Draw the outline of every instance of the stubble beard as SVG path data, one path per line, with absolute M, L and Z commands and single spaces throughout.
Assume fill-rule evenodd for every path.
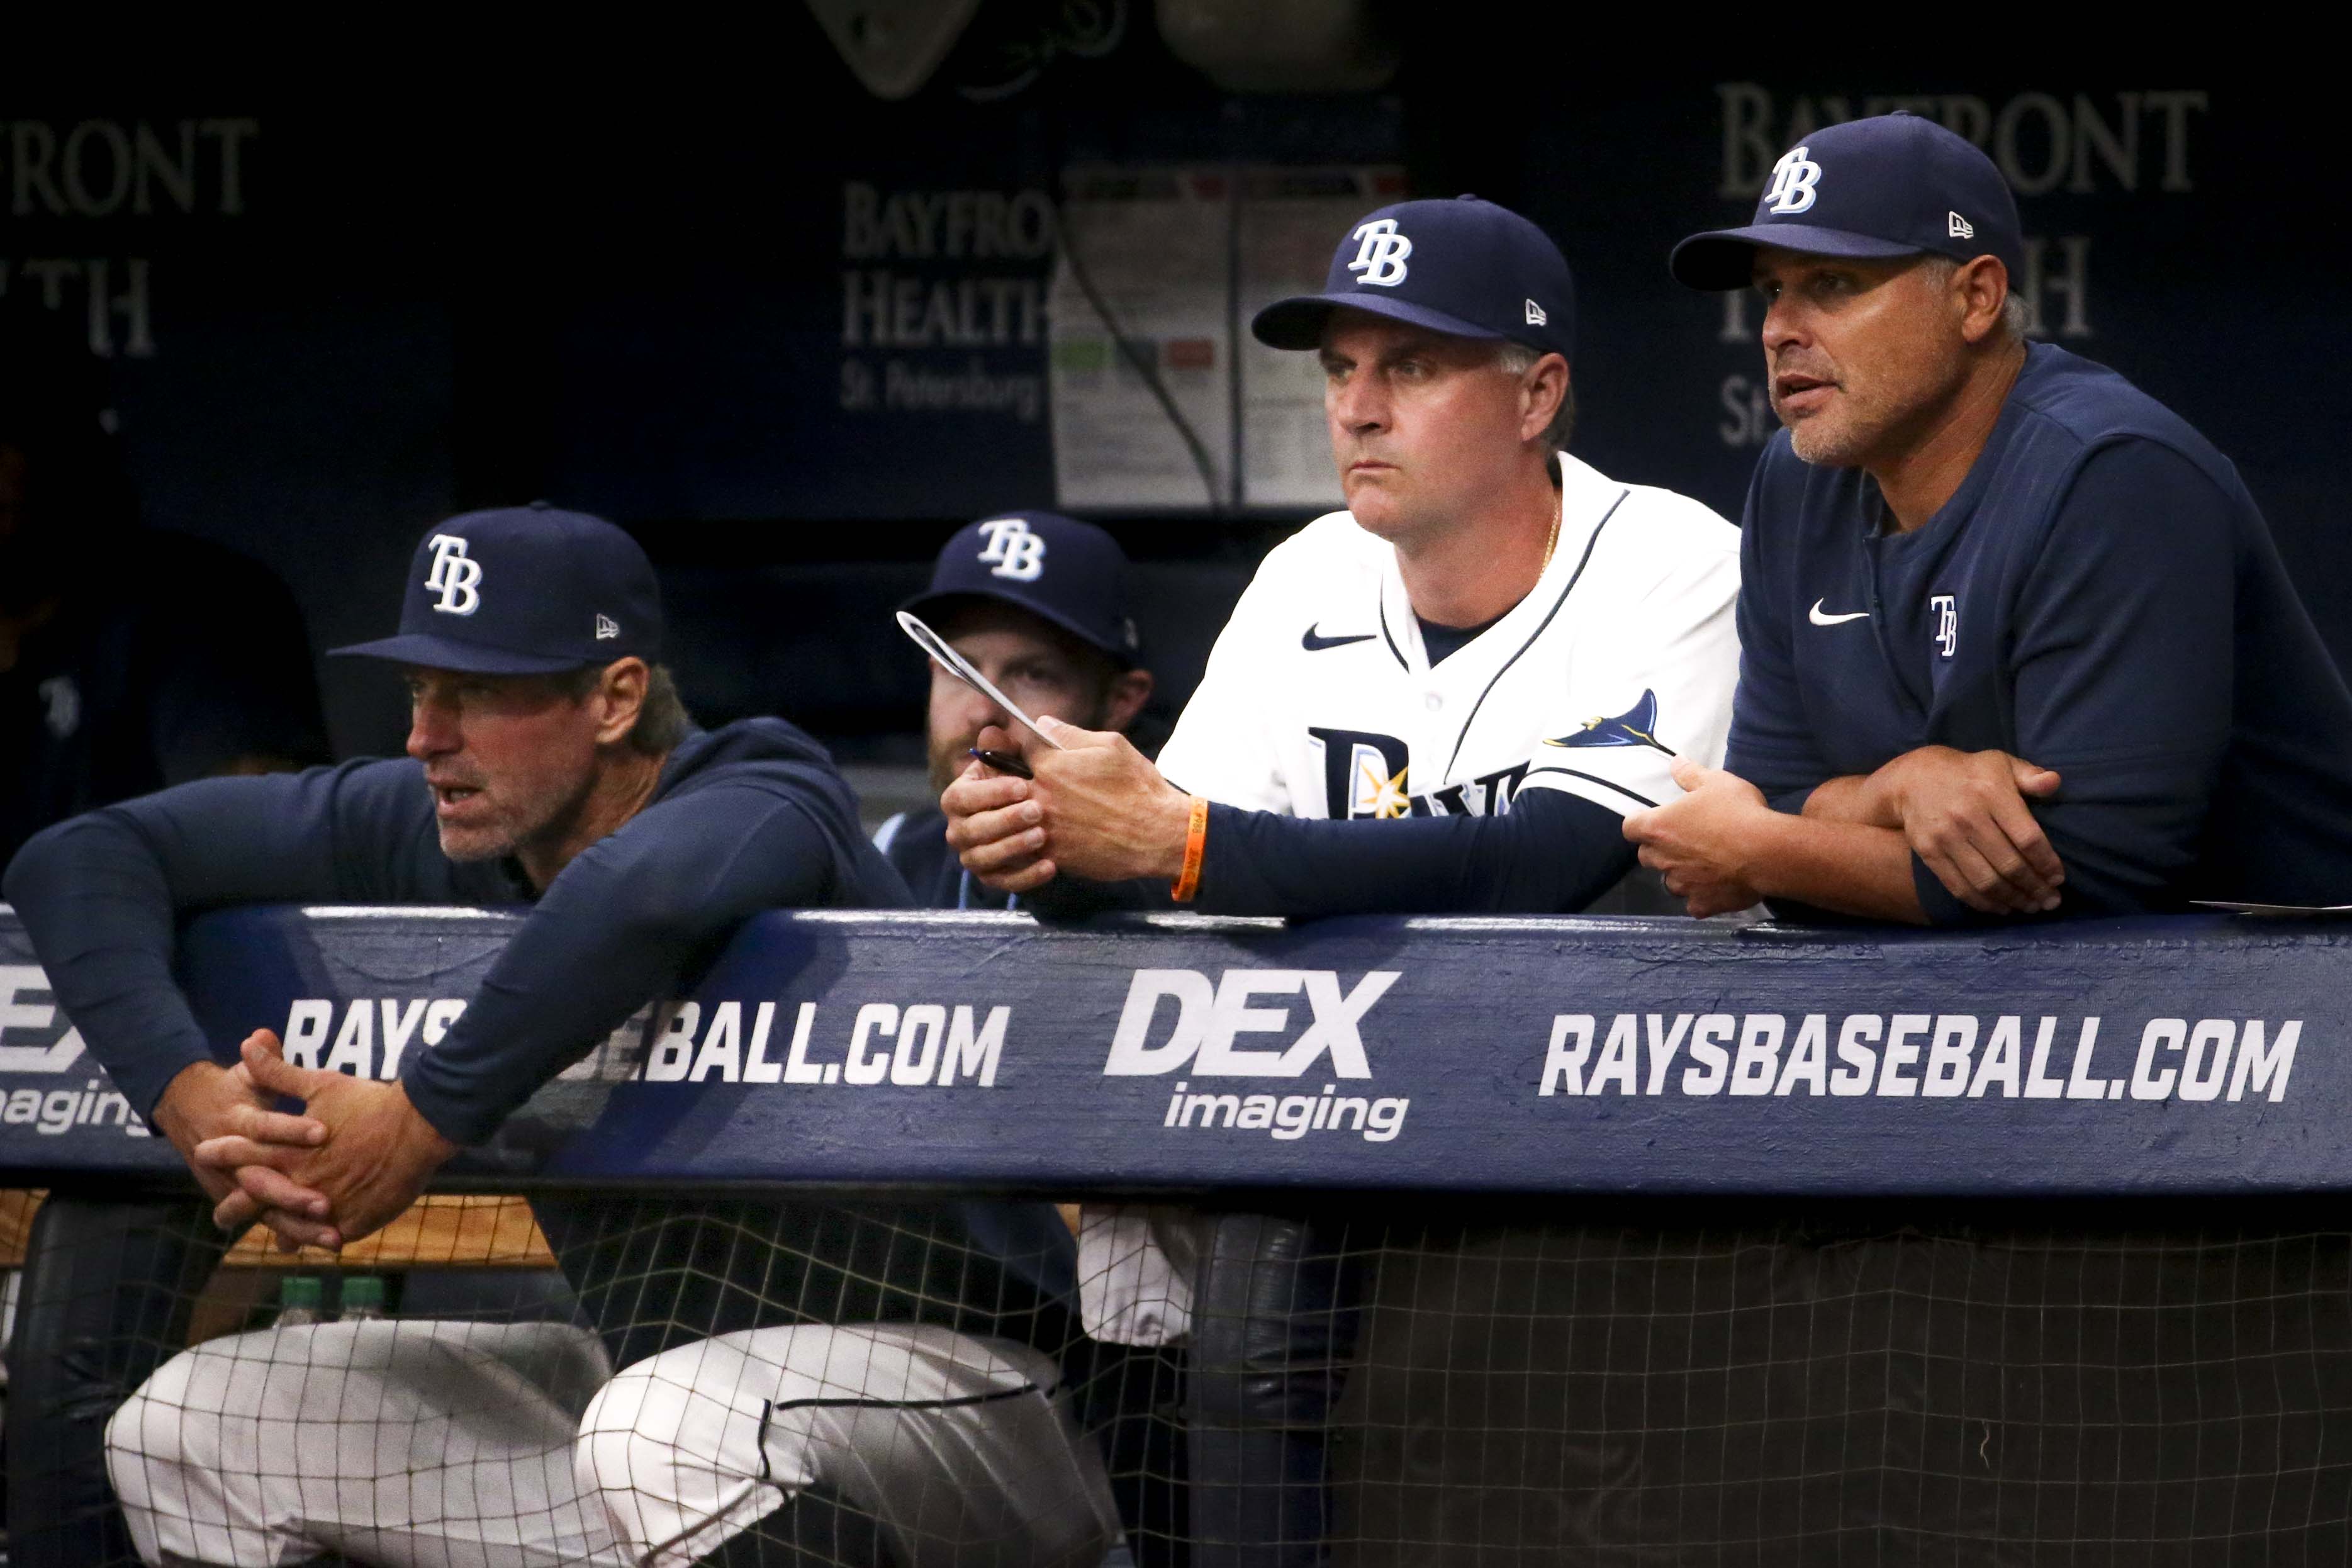
M 1796 457 L 1811 465 L 1832 468 L 1864 468 L 1892 450 L 1901 449 L 1936 417 L 1937 411 L 1948 405 L 1962 383 L 1958 372 L 1938 383 L 1922 386 L 1905 402 L 1883 390 L 1891 383 L 1903 384 L 1901 376 L 1882 372 L 1877 377 L 1859 383 L 1841 379 L 1833 408 L 1790 423 L 1783 416 Z M 1774 398 L 1776 416 L 1780 413 L 1778 397 Z
M 1800 459 L 1812 466 L 1843 468 L 1857 466 L 1866 443 L 1858 439 L 1852 425 L 1832 428 L 1817 417 L 1790 426 L 1791 449 Z
M 551 786 L 506 806 L 491 822 L 478 826 L 454 826 L 436 820 L 442 852 L 453 862 L 467 863 L 504 859 L 517 855 L 523 846 L 576 819 L 596 783 L 593 774 L 569 791 Z
M 1790 421 L 1780 409 L 1775 396 L 1775 412 L 1789 430 L 1792 450 L 1800 459 L 1811 465 L 1835 468 L 1859 467 L 1885 435 L 1895 413 L 1885 406 L 1884 399 L 1842 382 L 1835 395 L 1835 411 L 1822 411 Z

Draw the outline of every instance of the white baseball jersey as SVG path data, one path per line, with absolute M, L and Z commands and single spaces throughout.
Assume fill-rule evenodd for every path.
M 1158 760 L 1162 773 L 1181 788 L 1225 805 L 1308 817 L 1392 817 L 1437 814 L 1502 814 L 1520 789 L 1559 788 L 1622 815 L 1679 795 L 1669 771 L 1675 755 L 1720 767 L 1737 676 L 1738 531 L 1703 504 L 1664 489 L 1618 483 L 1563 453 L 1560 529 L 1550 559 L 1533 590 L 1512 611 L 1431 668 L 1393 549 L 1339 510 L 1317 520 L 1268 554 L 1217 642 L 1203 679 Z
M 1738 531 L 1706 506 L 1668 490 L 1619 483 L 1562 453 L 1560 530 L 1534 590 L 1510 611 L 1432 668 L 1393 549 L 1340 510 L 1320 517 L 1269 553 L 1217 641 L 1205 675 L 1158 759 L 1161 773 L 1181 788 L 1221 804 L 1309 818 L 1506 813 L 1520 790 L 1557 788 L 1624 815 L 1681 795 L 1669 772 L 1676 755 L 1721 767 L 1737 678 Z M 1190 1286 L 1132 1215 L 1088 1207 L 1079 1237 L 1082 1305 L 1088 1333 L 1118 1343 L 1171 1343 L 1190 1331 Z

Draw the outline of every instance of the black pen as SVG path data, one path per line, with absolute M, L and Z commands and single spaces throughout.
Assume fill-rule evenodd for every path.
M 1034 773 L 1024 759 L 1016 752 L 974 748 L 970 749 L 969 754 L 998 772 L 1025 780 L 1034 779 Z

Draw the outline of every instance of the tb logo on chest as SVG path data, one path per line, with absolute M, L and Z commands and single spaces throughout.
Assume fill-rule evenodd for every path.
M 1307 732 L 1323 752 L 1328 816 L 1335 820 L 1457 815 L 1498 816 L 1507 813 L 1529 764 L 1524 763 L 1425 794 L 1412 794 L 1409 781 L 1410 747 L 1402 740 L 1381 733 L 1309 726 Z
M 1933 637 L 1943 658 L 1950 659 L 1956 652 L 1958 634 L 1956 596 L 1949 595 L 1931 595 L 1930 605 L 1934 626 Z

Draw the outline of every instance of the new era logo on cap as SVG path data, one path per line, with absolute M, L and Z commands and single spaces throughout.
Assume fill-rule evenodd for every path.
M 1957 212 L 1948 212 L 1948 233 L 1952 237 L 1974 238 L 1975 227 Z
M 1548 313 L 1532 298 L 1525 300 L 1525 320 L 1528 324 L 1539 326 L 1548 324 Z
M 618 638 L 620 629 L 616 622 L 607 616 L 599 613 L 595 617 L 594 627 L 594 637 L 600 641 Z

